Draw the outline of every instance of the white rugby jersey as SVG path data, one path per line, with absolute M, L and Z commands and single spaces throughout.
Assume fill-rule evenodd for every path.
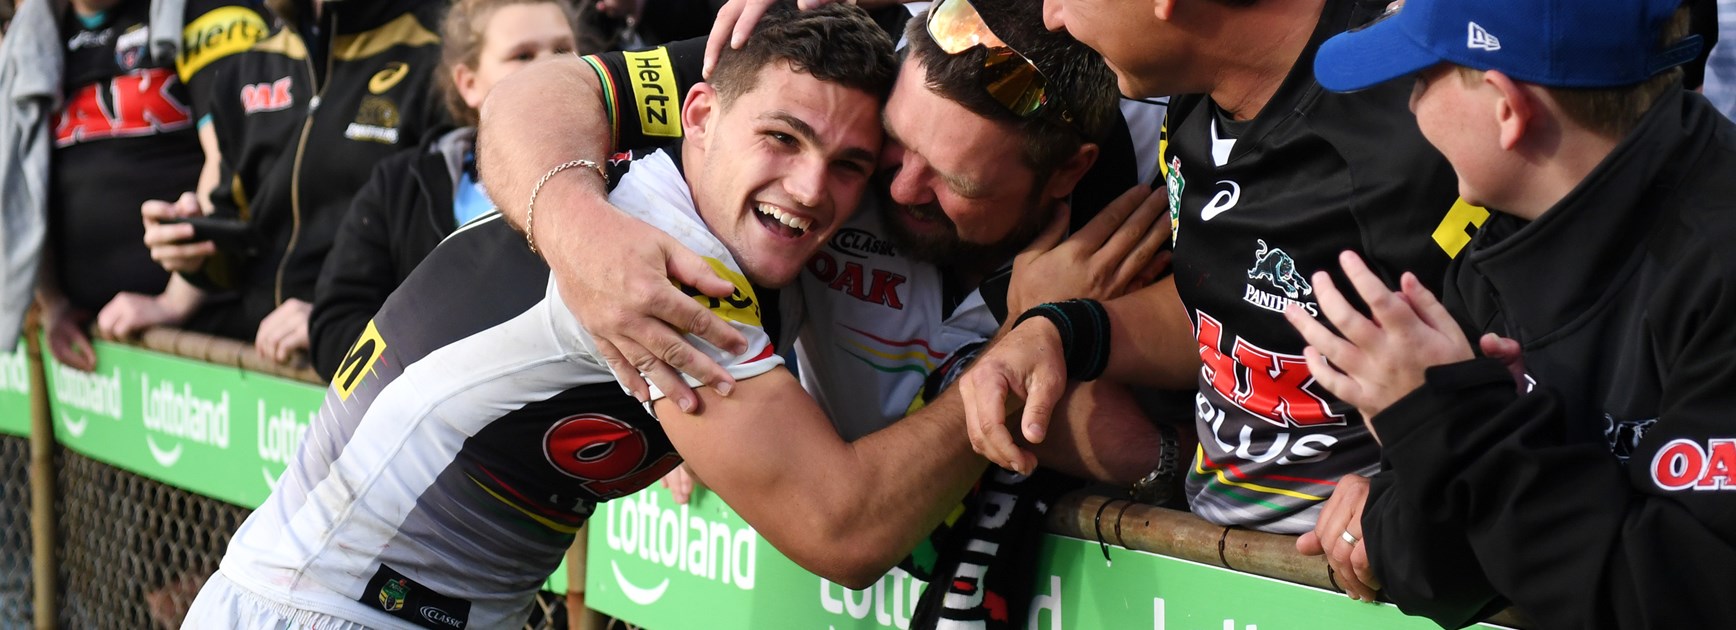
M 992 338 L 999 325 L 1000 306 L 991 309 L 983 298 L 984 290 L 996 295 L 995 302 L 1004 304 L 1007 269 L 984 282 L 980 288 L 956 297 L 937 266 L 900 255 L 882 224 L 882 210 L 869 197 L 861 208 L 814 257 L 801 275 L 799 285 L 806 318 L 797 343 L 801 382 L 826 412 L 845 439 L 851 441 L 888 425 L 920 406 L 931 375 L 951 379 L 950 369 L 969 355 L 956 353 Z
M 239 528 L 220 567 L 224 575 L 248 590 L 282 606 L 315 611 L 375 628 L 514 628 L 528 616 L 536 588 L 556 567 L 596 503 L 637 491 L 660 477 L 680 461 L 655 419 L 615 383 L 589 337 L 562 303 L 545 264 L 525 247 L 523 238 L 496 215 L 476 221 L 445 240 L 391 297 L 346 357 L 295 460 L 269 499 Z M 712 308 L 748 338 L 749 351 L 729 356 L 696 340 L 738 379 L 750 378 L 782 365 L 759 321 L 759 302 L 735 261 L 697 216 L 688 190 L 669 155 L 658 154 L 637 162 L 610 198 L 617 206 L 676 237 L 739 287 L 732 299 L 713 301 Z

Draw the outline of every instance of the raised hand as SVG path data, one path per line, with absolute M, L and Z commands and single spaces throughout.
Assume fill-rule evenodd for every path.
M 1342 268 L 1374 317 L 1364 317 L 1345 298 L 1325 272 L 1316 272 L 1312 278 L 1323 315 L 1343 334 L 1335 334 L 1295 305 L 1286 310 L 1286 317 L 1309 344 L 1303 355 L 1314 378 L 1340 399 L 1353 404 L 1367 421 L 1422 384 L 1426 368 L 1473 359 L 1471 346 L 1450 314 L 1413 274 L 1406 272 L 1401 278 L 1401 292 L 1391 292 L 1355 253 L 1345 252 L 1339 256 Z

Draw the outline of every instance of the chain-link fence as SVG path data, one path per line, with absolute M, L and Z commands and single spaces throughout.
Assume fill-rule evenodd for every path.
M 61 624 L 67 628 L 178 629 L 188 607 L 208 576 L 216 569 L 232 535 L 251 511 L 162 484 L 70 452 L 59 457 L 57 510 L 60 523 Z M 542 593 L 526 628 L 547 630 L 567 628 L 563 596 Z M 28 550 L 30 533 L 26 527 L 23 545 Z
M 206 577 L 215 571 L 230 538 L 250 511 L 168 486 L 69 452 L 63 452 L 57 471 L 60 601 L 64 626 L 72 628 L 176 629 Z
M 32 567 L 31 500 L 29 483 L 30 441 L 26 438 L 0 435 L 0 630 L 26 629 L 32 624 Z

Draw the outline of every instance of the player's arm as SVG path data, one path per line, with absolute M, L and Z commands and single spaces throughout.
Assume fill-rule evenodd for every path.
M 778 550 L 813 573 L 851 588 L 866 588 L 898 562 L 951 511 L 984 469 L 985 461 L 973 455 L 958 423 L 963 411 L 956 395 L 942 395 L 923 409 L 885 429 L 846 444 L 828 419 L 788 371 L 780 368 L 740 381 L 734 394 L 726 399 L 702 388 L 703 414 L 691 416 L 667 399 L 657 401 L 654 408 L 673 444 L 699 476 Z
M 675 370 L 684 371 L 711 385 L 732 383 L 730 375 L 714 361 L 687 343 L 679 331 L 688 331 L 720 347 L 735 350 L 745 348 L 745 340 L 668 282 L 671 278 L 715 297 L 727 297 L 734 287 L 713 275 L 702 259 L 665 234 L 619 212 L 608 203 L 605 181 L 589 168 L 571 168 L 555 173 L 557 166 L 579 159 L 603 165 L 610 154 L 614 123 L 607 94 L 620 94 L 625 82 L 605 84 L 593 62 L 570 56 L 532 65 L 497 84 L 482 107 L 478 147 L 481 176 L 507 220 L 528 233 L 559 281 L 562 297 L 598 342 L 598 349 L 623 385 L 642 398 L 649 395 L 641 372 L 674 399 L 691 407 L 694 395 Z M 681 97 L 677 93 L 660 115 L 676 121 Z M 537 194 L 534 214 L 528 207 L 534 189 Z M 671 83 L 659 87 L 665 92 L 676 90 Z
M 1191 443 L 1183 443 L 1162 435 L 1151 417 L 1127 388 L 1118 384 L 1099 381 L 1090 383 L 1075 383 L 1070 386 L 1054 419 L 1040 442 L 1035 444 L 1023 440 L 1019 443 L 1030 450 L 1044 466 L 1077 477 L 1127 487 L 1157 468 L 1166 441 L 1178 452 L 1191 452 Z M 962 408 L 957 421 L 962 425 Z

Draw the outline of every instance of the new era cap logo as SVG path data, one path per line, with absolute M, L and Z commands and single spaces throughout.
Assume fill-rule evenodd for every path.
M 1500 40 L 1475 22 L 1468 22 L 1468 39 L 1467 44 L 1468 48 L 1489 51 L 1497 51 L 1501 49 Z

